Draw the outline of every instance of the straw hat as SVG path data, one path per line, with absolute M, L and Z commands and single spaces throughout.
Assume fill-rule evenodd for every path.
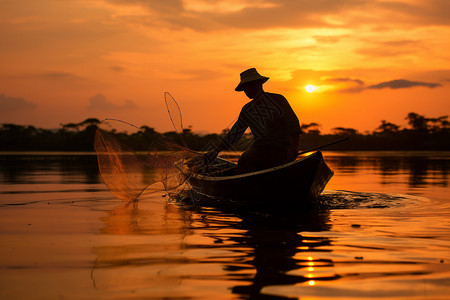
M 240 74 L 241 81 L 235 89 L 235 91 L 243 91 L 244 89 L 245 84 L 250 83 L 248 82 L 260 81 L 262 84 L 266 82 L 269 78 L 260 75 L 255 68 L 250 68 Z

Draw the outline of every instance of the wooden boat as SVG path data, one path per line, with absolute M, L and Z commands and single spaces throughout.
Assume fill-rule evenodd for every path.
M 216 165 L 218 169 L 208 173 L 193 173 L 188 180 L 194 191 L 202 195 L 216 197 L 266 205 L 281 206 L 286 204 L 305 207 L 315 206 L 319 196 L 334 173 L 323 160 L 322 152 L 318 151 L 310 155 L 286 164 L 268 169 L 249 173 L 236 175 L 233 168 L 237 165 L 224 159 L 217 158 Z

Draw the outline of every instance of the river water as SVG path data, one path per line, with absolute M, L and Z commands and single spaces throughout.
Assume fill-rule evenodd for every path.
M 0 299 L 375 299 L 449 299 L 450 291 L 450 152 L 324 152 L 325 160 L 335 172 L 322 197 L 330 205 L 327 209 L 269 214 L 265 212 L 222 210 L 217 208 L 181 204 L 170 200 L 161 192 L 144 194 L 137 203 L 127 205 L 113 197 L 100 180 L 94 154 L 32 153 L 27 154 L 7 153 L 0 155 Z

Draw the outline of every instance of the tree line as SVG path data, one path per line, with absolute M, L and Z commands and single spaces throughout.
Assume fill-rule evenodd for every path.
M 331 146 L 326 150 L 450 150 L 450 123 L 447 115 L 436 118 L 430 118 L 411 112 L 406 117 L 408 127 L 404 128 L 385 120 L 372 132 L 361 133 L 352 128 L 336 127 L 328 134 L 322 134 L 320 130 L 320 124 L 315 123 L 303 124 L 301 126 L 303 132 L 300 141 L 301 150 L 310 149 L 337 140 L 345 136 L 349 137 L 348 141 Z M 28 126 L 5 123 L 0 126 L 0 151 L 94 151 L 94 136 L 100 122 L 97 118 L 89 118 L 79 123 L 73 123 L 61 124 L 59 129 L 55 130 L 44 129 L 29 125 Z M 168 140 L 178 144 L 183 144 L 191 149 L 198 151 L 207 150 L 217 144 L 227 132 L 227 129 L 218 134 L 198 134 L 192 131 L 192 128 L 184 129 L 182 134 L 172 131 L 160 133 L 150 126 L 142 126 L 139 131 L 132 133 L 118 132 L 112 129 L 108 133 L 114 136 L 132 149 L 137 150 L 146 150 L 155 145 L 161 148 L 162 143 L 156 143 L 160 140 Z M 233 150 L 242 151 L 251 144 L 252 138 L 251 134 L 245 134 L 241 140 L 234 146 Z

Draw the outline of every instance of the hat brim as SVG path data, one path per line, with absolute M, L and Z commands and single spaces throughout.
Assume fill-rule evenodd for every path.
M 262 84 L 263 84 L 270 78 L 266 77 L 256 79 L 247 81 L 241 81 L 235 89 L 235 91 L 242 91 L 244 90 L 246 85 L 250 83 L 259 82 Z

